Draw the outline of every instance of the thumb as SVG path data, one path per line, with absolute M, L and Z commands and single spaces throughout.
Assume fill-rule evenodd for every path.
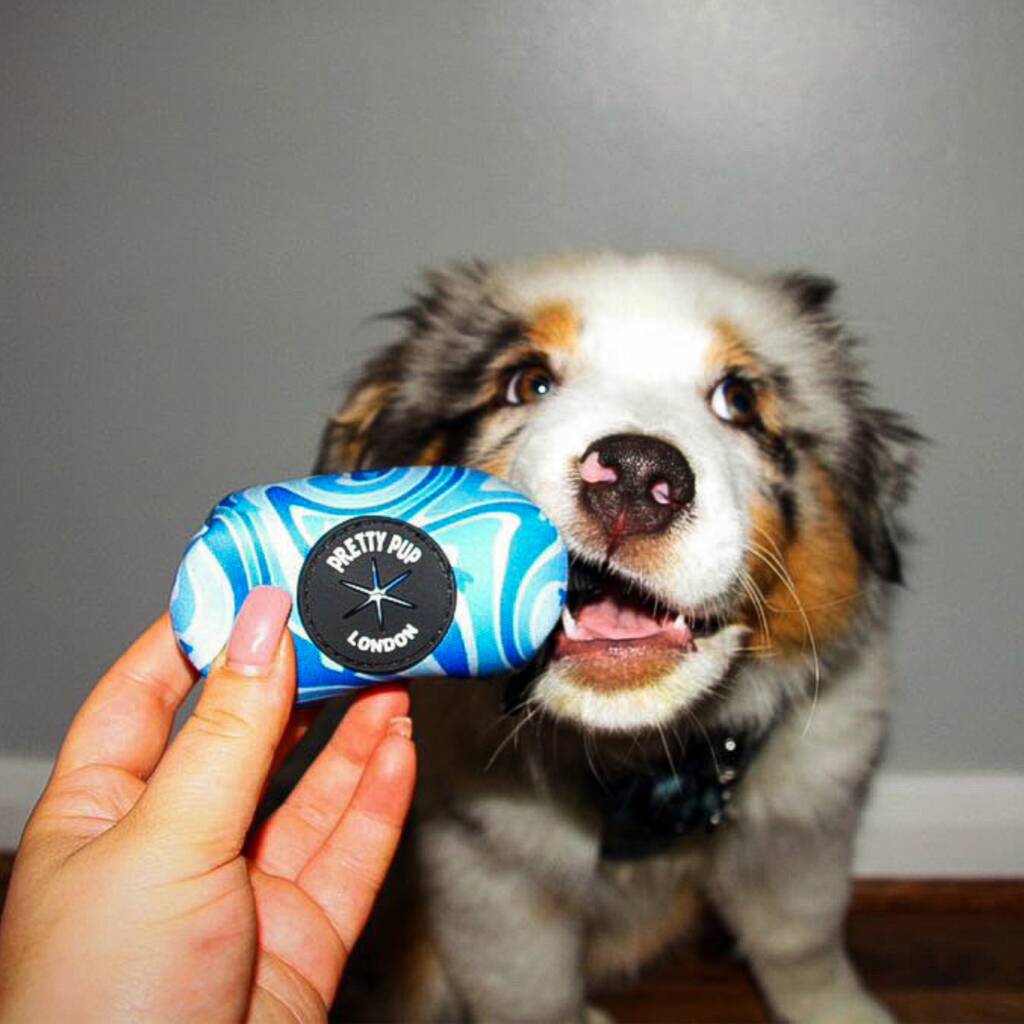
M 145 791 L 129 816 L 132 826 L 139 827 L 160 846 L 168 844 L 186 856 L 184 865 L 175 858 L 175 866 L 203 869 L 220 864 L 240 853 L 292 708 L 295 689 L 295 658 L 290 636 L 285 629 L 292 601 L 284 590 L 259 586 L 249 594 L 236 620 L 226 652 L 213 666 L 198 704 L 154 772 Z

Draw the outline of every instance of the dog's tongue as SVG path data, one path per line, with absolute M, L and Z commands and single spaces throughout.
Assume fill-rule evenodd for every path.
M 577 635 L 573 638 L 578 640 L 625 639 L 635 640 L 661 635 L 685 645 L 691 638 L 690 631 L 681 618 L 676 620 L 659 621 L 642 610 L 622 604 L 610 597 L 605 597 L 599 601 L 584 606 L 575 616 Z

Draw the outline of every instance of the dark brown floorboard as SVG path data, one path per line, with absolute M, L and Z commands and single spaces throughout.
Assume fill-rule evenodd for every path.
M 872 991 L 907 1024 L 1024 1024 L 1024 882 L 1020 881 L 864 881 L 857 883 L 848 932 L 852 955 Z M 769 1021 L 745 966 L 733 956 L 727 935 L 710 919 L 695 946 L 665 959 L 624 990 L 603 999 L 602 1003 L 622 1024 L 758 1024 Z M 0 905 L 10 871 L 11 857 L 0 854 Z
M 862 881 L 857 884 L 847 932 L 851 953 L 867 984 L 901 1021 L 934 1024 L 1022 1024 L 1024 1020 L 1024 881 Z M 643 975 L 635 985 L 601 1002 L 619 1021 L 640 1024 L 758 1024 L 769 1021 L 747 969 L 732 955 L 730 939 L 710 920 L 694 950 L 680 952 Z

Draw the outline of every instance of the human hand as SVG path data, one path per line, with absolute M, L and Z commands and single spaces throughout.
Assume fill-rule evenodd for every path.
M 247 842 L 247 834 L 272 765 L 303 731 L 291 716 L 295 687 L 294 652 L 285 624 L 290 606 L 285 592 L 261 587 L 246 600 L 226 652 L 211 671 L 195 711 L 168 746 L 175 713 L 194 683 L 194 671 L 176 646 L 166 614 L 153 624 L 106 674 L 79 711 L 63 744 L 50 780 L 25 830 L 0 927 L 0 1021 L 322 1020 L 393 856 L 411 799 L 416 764 L 406 692 L 398 687 L 380 687 L 358 697 L 332 738 L 285 802 Z

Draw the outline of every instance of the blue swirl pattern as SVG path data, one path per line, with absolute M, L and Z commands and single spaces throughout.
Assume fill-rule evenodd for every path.
M 383 515 L 405 520 L 424 530 L 441 546 L 453 567 L 457 590 L 455 614 L 447 633 L 429 656 L 405 672 L 390 676 L 370 675 L 344 667 L 319 650 L 309 638 L 294 603 L 289 623 L 295 646 L 298 674 L 298 703 L 303 704 L 390 679 L 438 676 L 468 677 L 501 674 L 523 666 L 551 634 L 564 606 L 568 572 L 567 552 L 554 525 L 531 501 L 494 476 L 463 467 L 441 466 L 366 471 L 338 476 L 320 476 L 249 488 L 224 497 L 186 548 L 170 599 L 171 620 L 180 645 L 203 675 L 227 642 L 234 620 L 248 592 L 262 584 L 276 585 L 295 595 L 299 574 L 308 551 L 325 532 L 356 515 Z

